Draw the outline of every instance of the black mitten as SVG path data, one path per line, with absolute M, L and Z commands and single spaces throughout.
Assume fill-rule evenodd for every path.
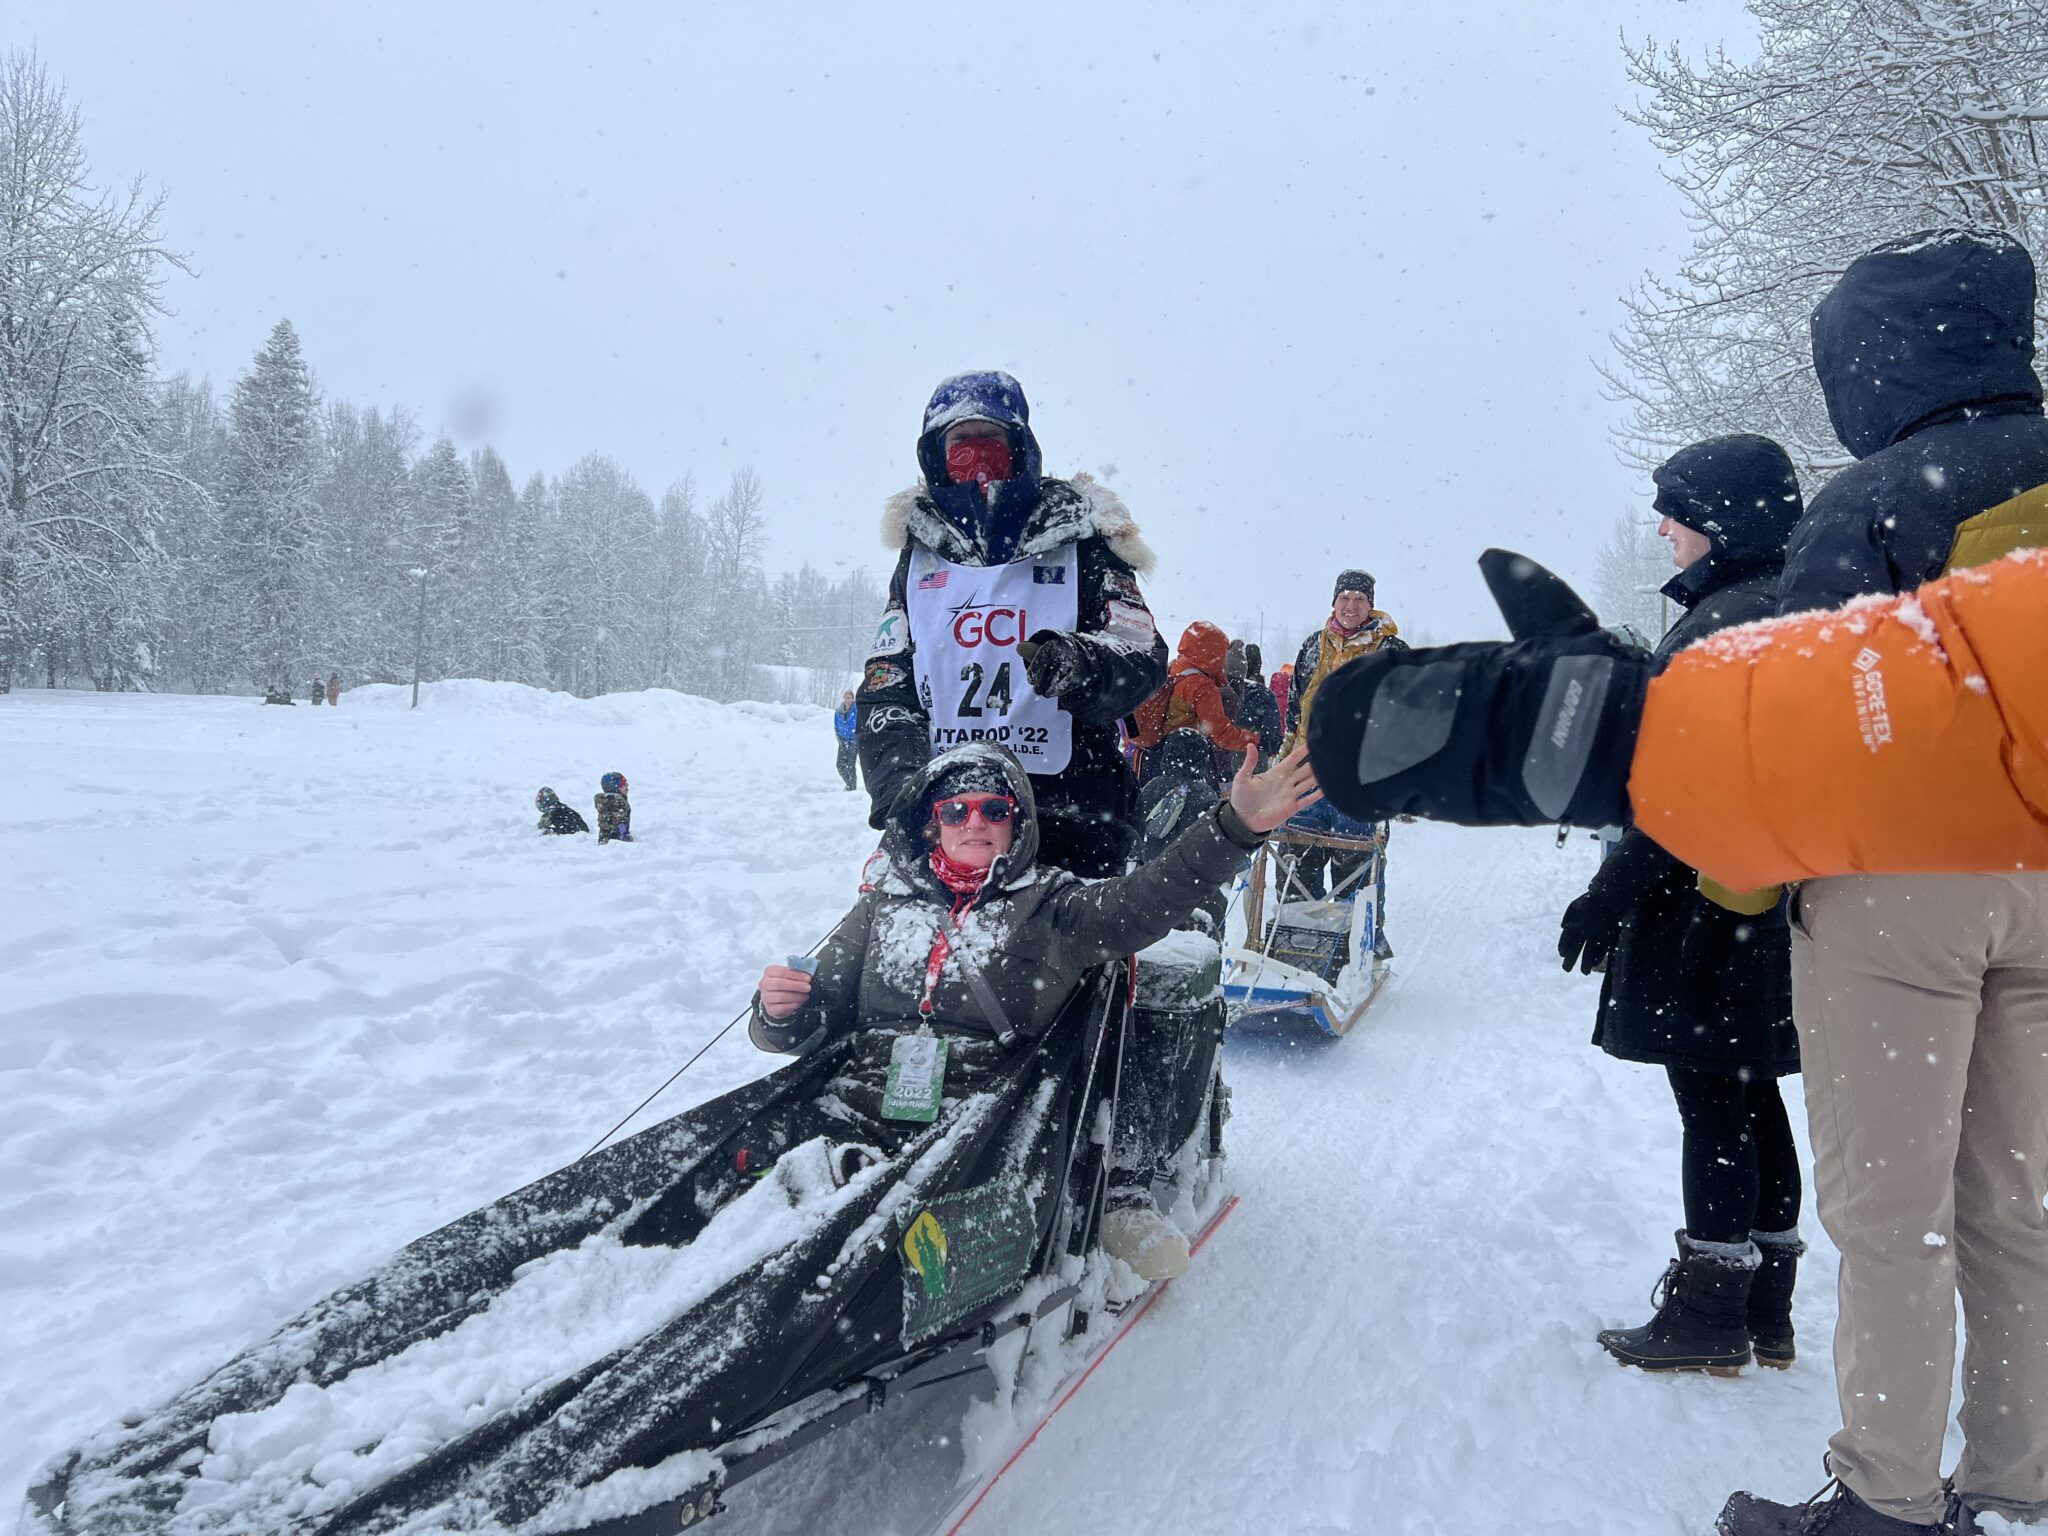
M 1590 609 L 1556 576 L 1520 555 L 1489 549 L 1480 567 L 1516 639 L 1370 654 L 1339 668 L 1318 689 L 1310 721 L 1309 750 L 1320 786 L 1337 810 L 1362 821 L 1409 815 L 1476 826 L 1568 824 L 1591 827 L 1628 824 L 1627 779 L 1651 668 L 1648 657 L 1601 631 Z
M 1042 698 L 1057 699 L 1078 689 L 1087 680 L 1087 664 L 1075 635 L 1065 632 L 1048 630 L 1035 633 L 1026 643 L 1032 650 L 1026 661 L 1026 672 L 1034 691 Z

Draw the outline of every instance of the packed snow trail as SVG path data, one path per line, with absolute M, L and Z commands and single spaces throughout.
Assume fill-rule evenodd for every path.
M 0 703 L 0 1096 L 0 1498 L 17 1499 L 37 1464 L 131 1408 L 172 1393 L 412 1238 L 575 1156 L 742 1007 L 762 963 L 808 945 L 846 910 L 866 851 L 865 798 L 838 787 L 827 711 L 645 694 L 581 701 L 506 685 L 432 686 L 415 714 L 399 689 L 360 689 L 331 712 L 234 700 L 19 692 Z M 1834 1259 L 1809 1215 L 1797 1367 L 1726 1382 L 1651 1378 L 1613 1366 L 1592 1342 L 1599 1325 L 1640 1322 L 1678 1220 L 1677 1123 L 1661 1073 L 1611 1062 L 1587 1045 L 1596 984 L 1557 970 L 1554 919 L 1593 865 L 1589 841 L 1400 826 L 1391 853 L 1396 979 L 1351 1037 L 1232 1037 L 1230 1158 L 1244 1207 L 975 1513 L 968 1536 L 1099 1532 L 1703 1533 L 1731 1487 L 1802 1496 L 1820 1483 L 1819 1453 L 1835 1420 L 1827 1360 Z M 944 1404 L 862 1423 L 737 1491 L 730 1529 L 891 1530 L 903 1509 L 896 1473 L 957 1464 Z M 535 835 L 531 795 L 544 782 L 580 808 L 612 767 L 634 782 L 635 846 Z M 769 1065 L 735 1030 L 634 1126 L 758 1075 Z

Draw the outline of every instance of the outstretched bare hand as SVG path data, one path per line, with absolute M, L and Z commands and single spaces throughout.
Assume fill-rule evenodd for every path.
M 1230 806 L 1252 831 L 1266 833 L 1324 798 L 1317 784 L 1305 744 L 1274 763 L 1266 773 L 1254 775 L 1256 752 L 1248 752 L 1230 787 Z

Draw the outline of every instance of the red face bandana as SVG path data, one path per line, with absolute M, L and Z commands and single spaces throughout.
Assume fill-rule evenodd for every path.
M 1012 455 L 1007 438 L 1001 436 L 968 438 L 957 441 L 946 450 L 947 471 L 955 484 L 984 484 L 1009 479 L 1012 472 Z
M 968 895 L 981 891 L 992 866 L 972 867 L 955 860 L 946 854 L 942 848 L 934 848 L 930 855 L 930 866 L 943 885 L 955 895 Z

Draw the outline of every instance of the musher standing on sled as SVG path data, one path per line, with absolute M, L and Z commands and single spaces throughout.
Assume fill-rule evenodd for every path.
M 898 792 L 936 752 L 975 739 L 1009 747 L 1027 769 L 1043 823 L 1040 859 L 1089 878 L 1121 874 L 1137 843 L 1136 789 L 1118 751 L 1117 722 L 1165 682 L 1167 651 L 1136 583 L 1153 558 L 1121 500 L 1085 475 L 1067 481 L 1044 476 L 1023 390 L 1010 375 L 991 371 L 957 375 L 941 383 L 927 406 L 916 452 L 923 480 L 886 503 L 883 538 L 900 553 L 858 698 L 860 762 L 871 797 L 870 825 L 882 829 Z
M 1008 748 L 1026 770 L 1039 817 L 1039 862 L 1091 879 L 1122 875 L 1136 854 L 1140 833 L 1136 785 L 1121 753 L 1117 723 L 1165 682 L 1168 652 L 1136 582 L 1153 558 L 1121 500 L 1085 475 L 1069 481 L 1045 476 L 1021 385 L 1005 372 L 981 370 L 942 380 L 925 409 L 916 451 L 922 479 L 884 506 L 884 541 L 900 551 L 857 698 L 859 763 L 871 797 L 870 826 L 885 829 L 899 794 L 937 754 L 976 740 Z M 1109 1198 L 1119 1217 L 1105 1225 L 1105 1248 L 1153 1277 L 1178 1272 L 1187 1264 L 1186 1238 L 1150 1204 L 1151 1167 L 1120 1166 Z M 1125 1079 L 1146 1101 L 1172 1101 L 1207 1084 L 1180 1083 L 1169 1048 L 1139 1039 L 1125 1060 Z M 1164 1163 L 1172 1148 L 1149 1148 L 1152 1163 Z
M 1369 572 L 1354 569 L 1341 572 L 1334 585 L 1331 615 L 1322 628 L 1304 640 L 1295 661 L 1287 709 L 1283 754 L 1307 743 L 1309 721 L 1317 691 L 1332 673 L 1351 660 L 1385 649 L 1407 649 L 1392 618 L 1374 606 L 1375 582 Z M 1347 882 L 1355 882 L 1369 856 L 1310 847 L 1299 854 L 1295 867 L 1296 876 L 1312 893 L 1327 870 L 1328 889 L 1333 896 L 1348 889 Z M 1382 823 L 1372 830 L 1382 849 L 1382 866 L 1376 895 L 1374 959 L 1384 961 L 1393 956 L 1384 931 L 1385 889 L 1384 851 L 1389 827 Z M 1337 835 L 1357 835 L 1361 829 L 1325 803 L 1293 824 L 1306 830 Z

